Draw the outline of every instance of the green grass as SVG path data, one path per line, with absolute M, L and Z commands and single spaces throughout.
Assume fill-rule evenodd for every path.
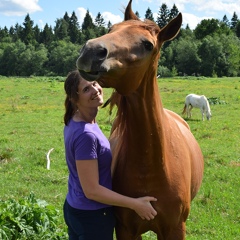
M 11 199 L 18 199 L 29 195 L 32 191 L 38 199 L 42 199 L 53 205 L 61 211 L 67 188 L 67 169 L 64 156 L 63 135 L 63 125 L 64 103 L 63 78 L 47 78 L 43 77 L 25 78 L 10 78 L 0 77 L 0 124 L 1 128 L 0 137 L 0 195 L 2 200 Z M 174 79 L 159 79 L 159 88 L 164 107 L 169 109 L 181 115 L 186 95 L 190 93 L 203 94 L 209 98 L 217 98 L 222 104 L 211 105 L 212 117 L 211 121 L 201 121 L 200 109 L 192 109 L 193 116 L 191 120 L 187 120 L 194 135 L 200 144 L 205 160 L 205 167 L 203 183 L 197 197 L 193 200 L 189 217 L 187 223 L 187 240 L 235 240 L 240 239 L 240 116 L 240 78 L 204 79 L 191 78 L 187 79 L 178 78 Z M 104 133 L 109 136 L 111 125 L 109 121 L 108 109 L 100 109 L 98 116 L 98 122 Z M 46 154 L 51 148 L 55 148 L 50 155 L 51 161 L 51 170 L 46 170 Z M 156 240 L 154 233 L 149 232 L 144 235 L 143 240 Z M 112 89 L 104 89 L 105 101 L 111 93 Z M 63 219 L 60 227 L 65 228 Z

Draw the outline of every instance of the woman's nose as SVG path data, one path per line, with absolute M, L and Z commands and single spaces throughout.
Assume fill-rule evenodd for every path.
M 97 86 L 92 86 L 93 88 L 93 92 L 95 93 L 99 92 L 99 90 Z

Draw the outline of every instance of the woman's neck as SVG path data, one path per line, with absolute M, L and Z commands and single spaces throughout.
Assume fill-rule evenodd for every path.
M 73 116 L 73 120 L 77 122 L 81 122 L 81 121 L 93 124 L 93 123 L 97 122 L 95 120 L 98 110 L 99 109 L 92 111 L 83 111 L 77 110 Z

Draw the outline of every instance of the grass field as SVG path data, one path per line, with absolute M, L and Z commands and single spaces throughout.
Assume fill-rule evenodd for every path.
M 63 87 L 64 78 L 35 77 L 31 78 L 12 78 L 0 77 L 0 172 L 0 198 L 3 200 L 11 198 L 16 199 L 29 195 L 32 191 L 38 199 L 42 199 L 53 205 L 61 211 L 67 188 L 67 169 L 64 156 L 63 135 L 64 94 Z M 191 120 L 187 119 L 193 133 L 200 145 L 205 159 L 205 167 L 203 183 L 197 196 L 192 203 L 191 212 L 187 221 L 187 240 L 235 240 L 240 239 L 240 78 L 205 79 L 189 78 L 183 79 L 177 78 L 175 79 L 159 79 L 159 88 L 164 107 L 169 109 L 181 115 L 184 103 L 185 96 L 190 93 L 203 94 L 207 97 L 217 99 L 216 104 L 211 105 L 212 117 L 211 121 L 201 121 L 201 115 L 199 109 L 192 109 L 193 116 Z M 109 120 L 108 109 L 100 109 L 97 120 L 104 133 L 108 136 L 111 128 Z M 51 148 L 55 148 L 50 155 L 51 161 L 50 171 L 46 169 L 46 155 Z M 143 240 L 152 240 L 157 239 L 153 233 L 149 232 L 144 235 Z M 111 89 L 104 89 L 105 100 L 111 95 Z M 61 228 L 66 227 L 62 219 Z

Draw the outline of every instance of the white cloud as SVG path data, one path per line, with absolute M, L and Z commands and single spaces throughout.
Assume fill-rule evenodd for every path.
M 79 7 L 81 8 L 77 8 L 76 13 L 76 15 L 78 19 L 80 26 L 83 22 L 83 20 L 86 15 L 87 10 L 83 8 Z
M 103 12 L 102 15 L 103 19 L 104 17 L 105 24 L 108 24 L 109 20 L 112 24 L 118 23 L 124 20 L 123 19 L 123 18 L 118 15 L 115 15 L 109 12 Z
M 199 24 L 202 20 L 206 19 L 210 19 L 213 17 L 197 17 L 196 15 L 188 13 L 183 13 L 183 27 L 186 27 L 187 23 L 190 28 L 191 29 L 195 29 L 198 23 Z
M 207 1 L 203 4 L 194 6 L 196 11 L 208 13 L 224 12 L 230 15 L 233 15 L 233 12 L 237 12 L 240 13 L 240 1 L 231 1 L 216 0 L 212 1 Z
M 40 29 L 43 29 L 45 25 L 43 21 L 43 20 L 40 19 L 38 22 L 38 25 Z
M 25 13 L 33 13 L 37 11 L 42 11 L 41 7 L 38 4 L 38 0 L 1 0 L 0 3 L 0 12 L 5 15 L 8 16 L 22 16 L 27 14 Z

